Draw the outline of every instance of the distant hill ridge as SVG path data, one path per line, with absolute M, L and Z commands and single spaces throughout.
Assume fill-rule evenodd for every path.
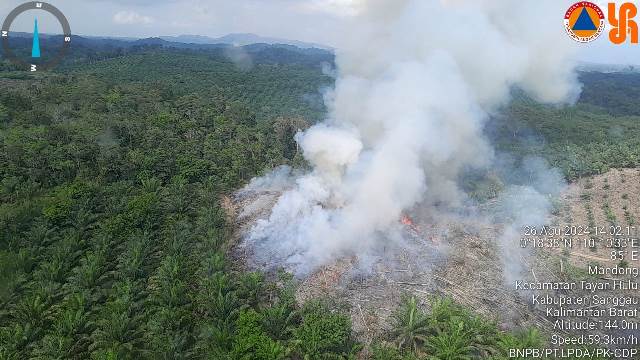
M 145 38 L 115 37 L 78 35 L 80 37 L 90 39 L 96 39 L 146 44 L 167 45 L 166 43 L 172 43 L 202 45 L 224 45 L 243 46 L 256 44 L 283 45 L 289 45 L 305 49 L 315 48 L 325 50 L 332 50 L 332 48 L 324 45 L 300 41 L 269 37 L 248 33 L 235 33 L 216 38 L 200 35 L 161 36 Z M 33 34 L 24 32 L 14 32 L 10 35 L 18 37 L 26 37 L 31 38 Z M 56 34 L 40 34 L 40 38 L 47 38 L 60 35 Z
M 127 39 L 107 37 L 96 37 L 72 35 L 72 50 L 67 58 L 67 64 L 83 60 L 92 61 L 108 59 L 142 51 L 161 49 L 178 52 L 185 50 L 208 54 L 249 67 L 253 64 L 295 64 L 309 66 L 320 66 L 334 63 L 334 51 L 313 47 L 302 47 L 290 44 L 276 43 L 253 43 L 246 45 L 223 43 L 190 43 L 170 41 L 157 37 L 141 39 Z M 31 49 L 32 41 L 30 33 L 13 33 L 12 46 L 15 50 L 19 50 L 26 54 Z M 42 43 L 46 45 L 63 42 L 62 35 L 42 34 L 40 38 Z M 44 49 L 46 53 L 56 50 L 45 45 Z M 3 58 L 3 51 L 0 46 L 0 63 Z M 183 41 L 189 40 L 182 37 Z
M 290 45 L 302 48 L 316 48 L 328 50 L 332 48 L 320 44 L 270 37 L 266 37 L 249 33 L 235 33 L 216 38 L 199 35 L 160 36 L 159 38 L 167 41 L 183 43 L 204 44 L 226 44 L 240 46 L 263 43 L 261 44 L 279 44 Z

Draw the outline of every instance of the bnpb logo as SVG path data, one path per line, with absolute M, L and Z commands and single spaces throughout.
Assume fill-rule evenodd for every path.
M 584 43 L 593 41 L 601 35 L 605 28 L 605 17 L 601 8 L 592 2 L 582 1 L 574 4 L 566 11 L 564 18 L 565 29 L 570 37 L 576 41 Z M 606 20 L 607 20 L 611 28 L 609 32 L 609 40 L 615 44 L 621 44 L 629 40 L 634 44 L 638 44 L 638 25 L 634 19 L 638 12 L 636 5 L 630 2 L 624 2 L 618 9 L 615 3 L 608 3 Z
M 594 3 L 584 1 L 573 4 L 566 12 L 564 19 L 565 29 L 570 37 L 579 42 L 585 43 L 590 42 L 598 38 L 605 28 L 605 18 L 602 9 Z

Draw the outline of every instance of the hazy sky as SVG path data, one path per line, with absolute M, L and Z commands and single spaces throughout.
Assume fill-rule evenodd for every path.
M 352 13 L 354 4 L 362 0 L 48 0 L 65 13 L 71 25 L 72 33 L 80 35 L 91 35 L 137 37 L 188 34 L 206 35 L 215 37 L 236 32 L 248 32 L 266 36 L 278 37 L 334 45 L 333 37 L 340 35 L 340 27 L 344 19 Z M 640 51 L 637 45 L 626 44 L 615 46 L 610 43 L 605 33 L 593 43 L 581 45 L 580 60 L 604 63 L 627 63 L 640 64 Z M 47 16 L 40 16 L 40 32 L 57 32 L 59 25 Z M 33 26 L 31 16 L 21 16 L 10 30 L 30 31 Z M 24 0 L 0 0 L 0 20 L 16 6 Z M 558 14 L 558 36 L 566 36 L 562 24 L 563 14 Z M 566 2 L 568 8 L 575 0 L 557 0 Z M 605 9 L 606 1 L 595 1 Z

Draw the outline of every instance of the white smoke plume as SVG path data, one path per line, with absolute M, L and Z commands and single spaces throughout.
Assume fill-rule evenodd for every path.
M 254 65 L 253 60 L 250 54 L 243 47 L 239 46 L 226 47 L 223 52 L 224 56 L 232 62 L 239 70 L 244 71 L 248 71 L 252 69 Z
M 278 200 L 267 219 L 260 220 L 252 229 L 247 240 L 264 258 L 293 268 L 298 274 L 303 274 L 340 257 L 364 253 L 382 243 L 396 240 L 401 214 L 416 205 L 446 204 L 455 208 L 466 196 L 457 186 L 458 177 L 464 169 L 487 167 L 493 160 L 493 150 L 482 134 L 483 124 L 489 114 L 508 101 L 511 89 L 516 86 L 542 102 L 559 103 L 574 101 L 580 91 L 570 60 L 572 45 L 562 27 L 563 4 L 554 0 L 518 2 L 510 0 L 467 0 L 451 1 L 429 0 L 363 0 L 347 2 L 355 15 L 346 18 L 348 25 L 336 52 L 337 76 L 334 89 L 324 97 L 329 113 L 327 120 L 297 135 L 296 140 L 313 170 L 293 178 L 293 183 Z

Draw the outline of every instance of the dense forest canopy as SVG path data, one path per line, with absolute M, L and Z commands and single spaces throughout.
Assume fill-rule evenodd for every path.
M 637 105 L 640 101 L 640 91 L 637 91 L 640 81 L 640 73 L 631 72 L 620 73 L 581 72 L 579 81 L 583 84 L 581 96 L 574 106 L 560 107 L 542 105 L 524 97 L 518 97 L 499 115 L 490 122 L 487 130 L 499 149 L 519 154 L 543 156 L 554 166 L 562 170 L 568 180 L 574 180 L 580 177 L 603 173 L 612 168 L 624 168 L 637 167 L 640 163 L 640 118 Z
M 251 62 L 239 64 L 225 47 L 174 48 L 157 41 L 125 45 L 79 38 L 78 45 L 58 70 L 37 75 L 23 72 L 4 60 L 0 67 L 0 359 L 82 359 L 197 358 L 220 359 L 348 359 L 362 349 L 352 335 L 350 322 L 339 305 L 326 300 L 297 305 L 293 295 L 294 280 L 283 272 L 277 281 L 266 281 L 261 273 L 234 271 L 226 255 L 232 229 L 220 205 L 220 197 L 237 189 L 254 176 L 281 164 L 304 166 L 292 135 L 323 117 L 322 90 L 333 83 L 322 67 L 331 66 L 332 54 L 321 50 L 255 44 L 241 49 Z M 571 179 L 617 167 L 637 167 L 639 159 L 638 74 L 583 73 L 584 93 L 577 106 L 562 109 L 538 104 L 520 97 L 487 125 L 500 150 L 542 155 Z M 456 354 L 460 356 L 502 356 L 509 347 L 541 346 L 540 336 L 532 331 L 513 334 L 499 331 L 495 325 L 446 300 L 435 300 L 431 312 L 425 312 L 409 297 L 397 311 L 395 330 L 390 337 L 398 346 L 373 345 L 370 355 L 378 359 L 412 358 L 424 348 L 433 354 Z

